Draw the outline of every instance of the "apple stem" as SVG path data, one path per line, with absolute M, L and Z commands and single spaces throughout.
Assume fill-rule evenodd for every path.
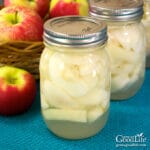
M 14 20 L 13 19 L 13 24 L 16 24 L 17 23 L 17 19 L 18 11 L 15 11 Z

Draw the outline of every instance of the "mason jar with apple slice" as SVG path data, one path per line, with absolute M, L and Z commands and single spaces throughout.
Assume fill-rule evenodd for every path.
M 144 80 L 145 70 L 145 66 L 146 36 L 144 27 L 141 21 L 143 13 L 143 0 L 136 1 L 138 0 L 109 0 L 111 1 L 105 0 L 101 1 L 89 0 L 90 10 L 89 15 L 106 22 L 108 27 L 108 42 L 106 47 L 110 57 L 111 63 L 111 100 L 123 100 L 128 99 L 135 95 L 139 90 L 142 85 Z
M 90 17 L 67 16 L 65 17 L 59 17 L 48 20 L 44 25 L 44 38 L 45 48 L 41 55 L 40 64 L 40 80 L 41 102 L 41 108 L 43 117 L 45 122 L 47 126 L 52 132 L 61 137 L 69 139 L 81 139 L 89 137 L 95 134 L 103 128 L 108 118 L 110 94 L 110 67 L 109 58 L 107 53 L 105 49 L 105 44 L 107 40 L 107 34 L 106 25 L 98 20 Z

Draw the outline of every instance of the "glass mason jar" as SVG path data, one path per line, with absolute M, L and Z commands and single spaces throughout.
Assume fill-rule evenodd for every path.
M 105 44 L 107 40 L 107 34 L 106 25 L 98 20 L 87 17 L 71 16 L 66 17 L 60 17 L 48 20 L 44 25 L 44 38 L 45 48 L 41 56 L 40 63 L 40 80 L 41 102 L 41 108 L 43 117 L 45 122 L 47 126 L 52 132 L 61 137 L 69 139 L 79 139 L 86 138 L 95 134 L 103 128 L 107 120 L 110 100 L 110 77 L 111 79 L 109 57 L 105 48 Z
M 145 69 L 145 65 L 146 37 L 144 27 L 142 23 L 141 24 L 141 20 L 143 13 L 143 5 L 142 1 L 131 0 L 109 0 L 111 1 L 106 0 L 100 1 L 90 0 L 90 15 L 106 22 L 108 26 L 108 38 L 107 49 L 110 57 L 111 65 L 111 100 L 120 100 L 127 99 L 135 95 L 138 91 L 142 85 L 144 79 Z
M 142 19 L 142 23 L 144 24 L 146 30 L 147 40 L 146 56 L 146 67 L 149 68 L 150 68 L 150 0 L 144 0 L 144 14 Z

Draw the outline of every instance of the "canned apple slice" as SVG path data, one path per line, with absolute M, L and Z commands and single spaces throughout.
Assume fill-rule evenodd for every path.
M 46 120 L 56 120 L 63 121 L 82 122 L 84 123 L 87 122 L 87 112 L 84 110 L 77 110 L 61 109 L 46 109 L 48 110 L 43 110 L 42 112 Z

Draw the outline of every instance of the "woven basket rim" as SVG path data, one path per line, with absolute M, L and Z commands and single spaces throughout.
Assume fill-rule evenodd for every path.
M 0 41 L 0 45 L 9 44 L 16 44 L 21 43 L 24 44 L 22 43 L 27 44 L 39 43 L 43 43 L 43 41 L 27 41 L 19 40 L 17 41 Z

